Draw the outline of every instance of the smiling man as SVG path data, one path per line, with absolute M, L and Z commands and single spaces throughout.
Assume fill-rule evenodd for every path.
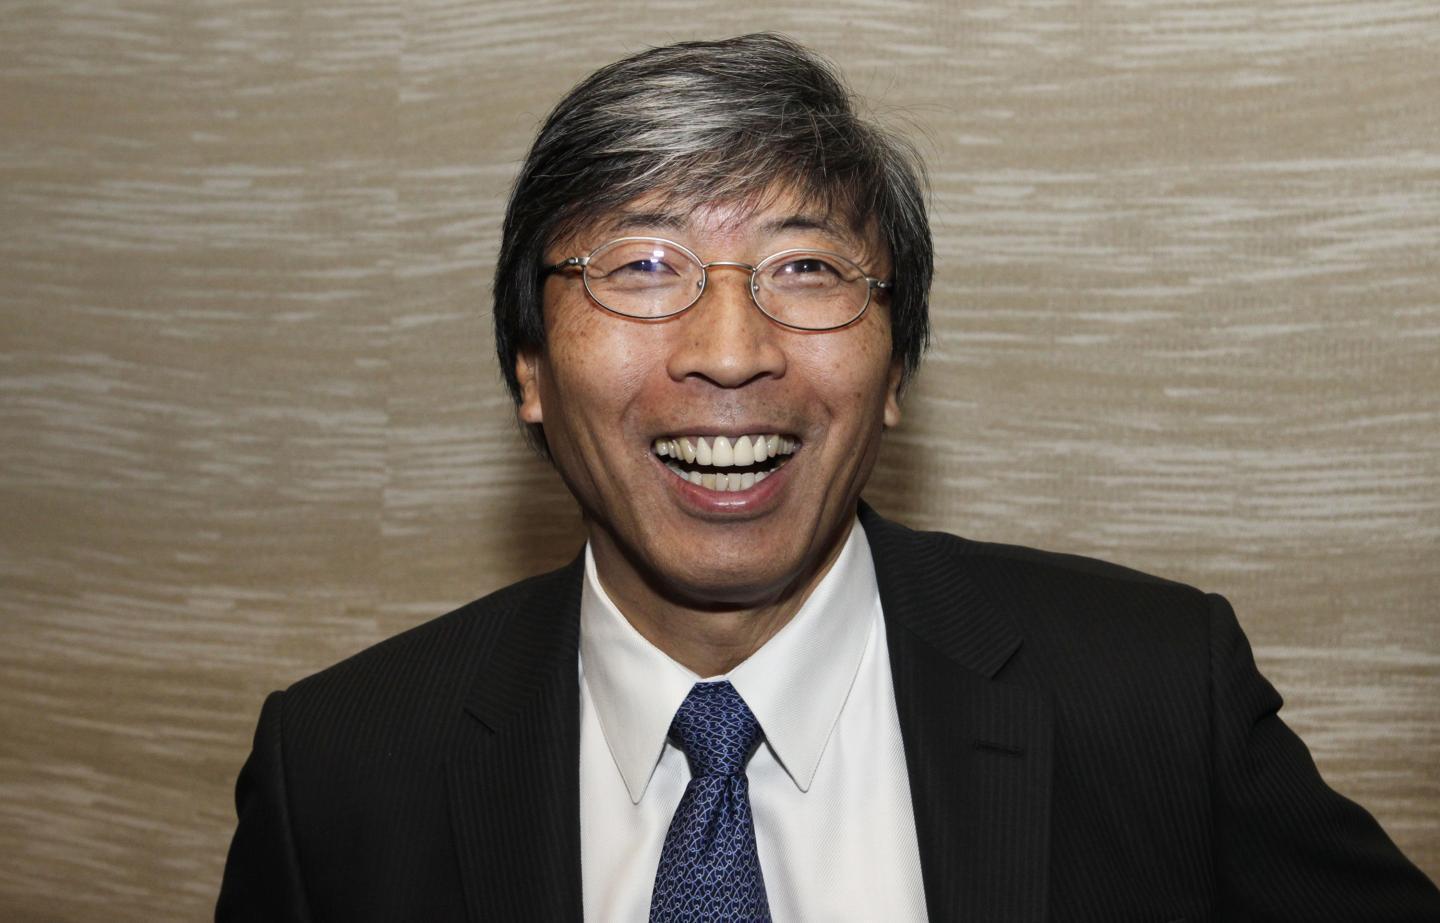
M 583 510 L 598 579 L 608 597 L 647 641 L 701 676 L 724 675 L 785 626 L 829 569 L 851 532 L 859 493 L 874 464 L 882 428 L 897 424 L 903 359 L 892 351 L 889 252 L 873 223 L 833 209 L 782 176 L 724 204 L 670 204 L 649 196 L 577 229 L 546 250 L 545 344 L 529 343 L 515 357 L 521 419 L 543 432 L 551 457 Z M 724 257 L 706 264 L 696 252 Z
M 838 76 L 806 50 L 773 35 L 655 48 L 602 69 L 571 91 L 544 123 L 512 193 L 495 284 L 496 345 L 523 424 L 579 502 L 589 542 L 571 566 L 502 590 L 270 696 L 236 792 L 240 818 L 216 915 L 223 920 L 636 920 L 677 921 L 1440 920 L 1440 897 L 1363 810 L 1325 787 L 1304 747 L 1276 716 L 1280 698 L 1259 673 L 1225 600 L 1100 562 L 913 532 L 879 517 L 858 499 L 925 343 L 932 250 L 918 161 L 909 147 L 858 117 Z

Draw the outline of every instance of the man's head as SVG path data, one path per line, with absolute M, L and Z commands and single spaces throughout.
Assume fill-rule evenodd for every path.
M 500 366 L 515 401 L 521 400 L 514 362 L 519 349 L 542 347 L 545 339 L 540 270 L 544 250 L 577 228 L 644 196 L 657 196 L 672 208 L 720 201 L 756 204 L 768 191 L 789 186 L 810 203 L 857 227 L 874 225 L 894 267 L 894 286 L 889 298 L 894 350 L 907 376 L 916 371 L 928 339 L 928 298 L 933 262 L 921 160 L 906 142 L 859 117 L 849 91 L 832 67 L 801 46 L 774 34 L 753 34 L 712 42 L 687 42 L 649 50 L 601 68 L 577 86 L 550 112 L 516 180 L 507 210 L 493 291 L 495 335 Z
M 654 49 L 603 68 L 572 91 L 548 118 L 520 174 L 508 210 L 495 286 L 496 344 L 523 421 L 539 432 L 557 468 L 583 508 L 597 562 L 608 561 L 612 585 L 626 569 L 632 585 L 690 606 L 746 606 L 804 591 L 837 551 L 878 451 L 881 430 L 899 420 L 898 390 L 923 351 L 932 256 L 919 161 L 909 149 L 856 117 L 843 84 L 823 62 L 786 39 L 757 35 Z M 860 315 L 847 323 L 817 324 L 796 313 L 789 295 L 842 276 Z M 669 317 L 633 317 L 635 286 L 651 290 L 659 279 L 694 305 Z M 609 242 L 634 236 L 669 240 L 611 266 Z

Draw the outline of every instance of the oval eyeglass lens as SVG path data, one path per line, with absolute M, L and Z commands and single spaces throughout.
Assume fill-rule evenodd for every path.
M 636 317 L 659 317 L 679 311 L 693 301 L 698 291 L 701 269 L 685 252 L 663 241 L 646 239 L 632 239 L 613 242 L 595 250 L 585 268 L 586 283 L 595 298 L 611 310 Z
M 758 274 L 758 299 L 768 314 L 783 323 L 808 329 L 825 329 L 842 326 L 855 319 L 866 305 L 870 288 L 860 267 L 836 255 L 822 252 L 796 252 L 782 255 L 763 266 Z

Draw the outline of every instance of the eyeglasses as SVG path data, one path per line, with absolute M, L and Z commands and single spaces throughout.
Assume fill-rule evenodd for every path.
M 586 290 L 600 306 L 618 315 L 654 321 L 678 315 L 694 305 L 705 291 L 711 267 L 732 267 L 750 271 L 749 291 L 754 303 L 766 316 L 787 327 L 811 331 L 827 331 L 846 327 L 864 315 L 876 289 L 888 290 L 892 283 L 868 276 L 854 261 L 828 250 L 792 249 L 775 253 L 755 265 L 727 260 L 704 262 L 684 246 L 663 238 L 623 237 L 602 244 L 586 256 L 571 257 L 544 269 L 544 274 L 579 267 Z

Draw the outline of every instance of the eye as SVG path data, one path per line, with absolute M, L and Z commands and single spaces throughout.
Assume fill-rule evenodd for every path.
M 614 272 L 646 274 L 667 273 L 675 273 L 670 265 L 661 259 L 651 258 L 635 260 L 617 268 Z
M 819 254 L 803 253 L 784 258 L 768 271 L 771 284 L 782 289 L 806 289 L 831 287 L 845 282 L 847 274 L 833 261 Z
M 677 250 L 666 241 L 643 239 L 618 240 L 597 250 L 587 265 L 588 278 L 594 283 L 605 279 L 610 285 L 637 287 L 647 287 L 670 284 L 687 275 L 689 262 L 683 252 Z
M 821 258 L 812 256 L 806 256 L 783 263 L 778 268 L 778 272 L 790 274 L 808 274 L 823 273 L 836 274 L 835 268 Z
M 627 259 L 604 272 L 595 282 L 617 291 L 632 291 L 670 289 L 682 283 L 681 267 L 657 254 Z

